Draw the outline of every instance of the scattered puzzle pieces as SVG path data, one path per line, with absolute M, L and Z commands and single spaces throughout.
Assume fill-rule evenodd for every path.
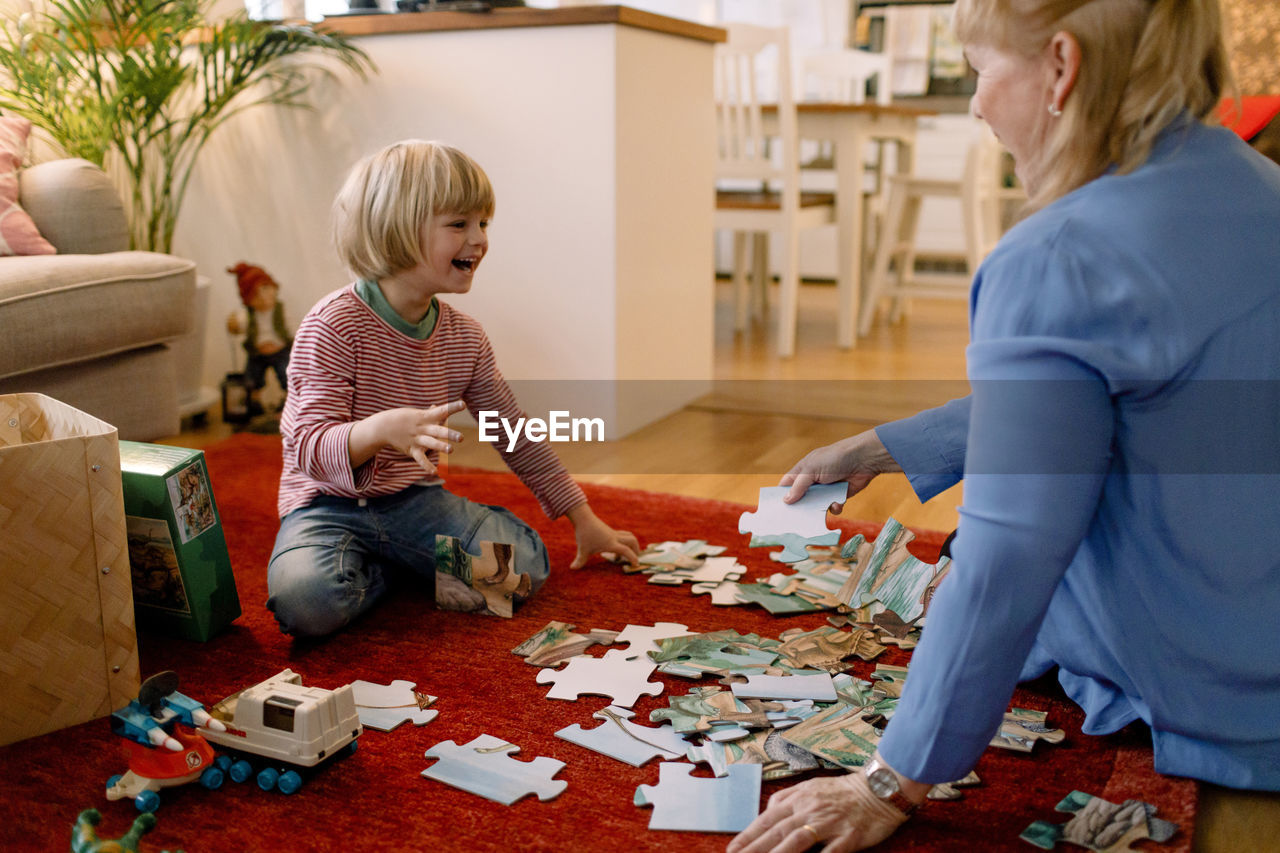
M 595 728 L 585 729 L 576 723 L 555 732 L 556 736 L 615 759 L 639 767 L 655 757 L 671 760 L 680 758 L 689 746 L 688 742 L 669 725 L 645 726 L 630 721 L 634 714 L 631 710 L 615 706 L 610 706 L 593 714 L 593 718 L 606 721 Z
M 608 645 L 617 642 L 618 631 L 595 629 L 585 633 L 572 634 L 573 625 L 553 620 L 537 633 L 512 650 L 514 654 L 524 657 L 526 663 L 534 666 L 553 667 L 566 660 L 584 653 L 588 647 L 599 644 Z
M 1057 811 L 1072 814 L 1072 818 L 1065 824 L 1053 824 L 1043 821 L 1033 822 L 1019 837 L 1040 849 L 1051 850 L 1060 840 L 1102 853 L 1133 853 L 1132 842 L 1147 839 L 1162 843 L 1170 839 L 1178 830 L 1177 824 L 1154 817 L 1157 808 L 1148 803 L 1137 800 L 1128 800 L 1118 805 L 1080 791 L 1073 791 L 1055 807 Z
M 425 757 L 439 759 L 436 763 L 424 770 L 422 775 L 506 805 L 510 805 L 527 794 L 536 794 L 540 800 L 546 801 L 558 796 L 567 786 L 567 782 L 551 778 L 565 766 L 563 762 L 546 757 L 538 757 L 529 762 L 517 760 L 511 757 L 520 747 L 490 735 L 482 734 L 461 747 L 453 741 L 445 741 L 434 746 L 425 753 Z
M 582 695 L 601 695 L 610 697 L 613 704 L 631 708 L 641 695 L 655 696 L 663 692 L 663 683 L 646 680 L 656 667 L 655 663 L 646 657 L 629 658 L 624 650 L 612 650 L 600 658 L 581 656 L 571 658 L 563 669 L 541 669 L 535 679 L 542 684 L 551 683 L 555 684 L 545 696 L 552 699 L 576 700 Z
M 654 810 L 649 823 L 650 830 L 668 830 L 736 833 L 746 828 L 758 814 L 762 774 L 760 764 L 742 763 L 729 765 L 726 777 L 709 779 L 690 776 L 693 764 L 663 762 L 659 767 L 659 781 L 657 785 L 639 785 L 634 800 L 636 806 L 653 806 Z
M 351 682 L 357 712 L 364 727 L 386 732 L 391 731 L 408 720 L 420 727 L 436 718 L 439 712 L 427 709 L 438 698 L 415 690 L 416 683 L 400 679 L 384 685 L 361 680 Z

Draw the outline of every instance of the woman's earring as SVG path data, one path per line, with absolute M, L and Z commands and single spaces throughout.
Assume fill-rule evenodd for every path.
M 1054 103 L 1051 102 L 1048 106 L 1048 112 L 1051 116 L 1055 117 L 1060 117 L 1063 113 L 1062 109 Z

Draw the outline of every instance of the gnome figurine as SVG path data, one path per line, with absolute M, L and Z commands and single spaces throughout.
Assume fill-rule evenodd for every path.
M 292 337 L 285 323 L 283 305 L 278 298 L 279 285 L 262 267 L 242 262 L 226 270 L 235 276 L 244 310 L 232 313 L 227 319 L 227 329 L 232 335 L 244 335 L 243 343 L 247 356 L 244 374 L 255 408 L 261 411 L 259 392 L 264 386 L 268 368 L 274 372 L 282 390 L 287 392 L 286 370 L 291 349 Z

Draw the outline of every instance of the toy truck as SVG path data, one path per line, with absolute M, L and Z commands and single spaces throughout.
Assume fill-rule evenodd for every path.
M 301 676 L 286 668 L 271 678 L 226 697 L 208 709 L 211 717 L 222 724 L 226 731 L 201 731 L 206 739 L 235 755 L 225 770 L 234 782 L 244 782 L 253 772 L 252 756 L 268 762 L 257 774 L 257 784 L 264 790 L 277 789 L 284 793 L 293 793 L 301 787 L 303 779 L 299 769 L 311 768 L 333 757 L 353 753 L 362 730 L 351 686 L 345 685 L 335 690 L 303 686 Z

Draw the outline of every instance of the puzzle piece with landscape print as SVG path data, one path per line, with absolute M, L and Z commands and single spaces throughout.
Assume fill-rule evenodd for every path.
M 563 762 L 544 756 L 528 761 L 517 760 L 511 757 L 520 747 L 487 734 L 482 734 L 460 747 L 453 741 L 444 741 L 427 750 L 424 757 L 440 760 L 423 771 L 421 775 L 470 792 L 505 805 L 510 805 L 525 795 L 536 794 L 540 800 L 546 801 L 558 796 L 567 786 L 567 782 L 552 778 L 565 766 Z
M 511 619 L 516 603 L 528 597 L 532 590 L 532 580 L 528 575 L 516 573 L 514 548 L 510 544 L 480 541 L 480 555 L 473 555 L 465 551 L 457 538 L 437 534 L 435 551 L 436 563 L 436 603 L 441 609 L 468 612 L 479 612 Z
M 668 639 L 689 636 L 690 632 L 687 626 L 679 623 L 660 622 L 650 626 L 634 625 L 628 624 L 622 631 L 618 633 L 614 642 L 628 644 L 627 648 L 621 651 L 626 658 L 644 657 L 648 658 L 651 654 L 661 652 L 660 642 Z
M 651 574 L 649 578 L 650 583 L 666 585 L 678 585 L 686 582 L 701 583 L 718 583 L 729 580 L 738 580 L 746 573 L 746 567 L 737 562 L 735 558 L 731 557 L 707 557 L 697 568 L 685 569 L 678 568 L 671 571 Z
M 669 725 L 645 726 L 632 722 L 634 711 L 616 706 L 610 706 L 593 714 L 593 718 L 605 721 L 595 728 L 587 729 L 576 723 L 555 732 L 556 736 L 591 750 L 638 767 L 656 757 L 674 761 L 684 755 L 690 744 Z
M 1031 752 L 1037 742 L 1042 741 L 1049 744 L 1056 744 L 1065 740 L 1065 731 L 1047 726 L 1047 712 L 1018 708 L 1014 707 L 1006 712 L 997 735 L 990 741 L 990 746 L 1021 752 Z
M 386 732 L 391 731 L 406 721 L 411 721 L 417 726 L 422 726 L 436 718 L 438 710 L 427 710 L 437 697 L 415 690 L 416 683 L 397 679 L 386 686 L 363 680 L 350 682 L 357 711 L 363 727 Z
M 899 616 L 904 623 L 912 623 L 923 616 L 934 591 L 949 569 L 950 559 L 942 556 L 937 564 L 925 563 L 909 553 L 908 545 L 916 536 L 895 519 L 889 518 L 876 539 L 871 553 L 837 595 L 848 608 L 857 608 L 876 601 Z
M 1055 824 L 1036 820 L 1019 837 L 1040 849 L 1052 850 L 1058 842 L 1066 842 L 1101 853 L 1133 853 L 1132 843 L 1147 839 L 1162 843 L 1169 840 L 1178 830 L 1177 824 L 1155 817 L 1156 807 L 1140 800 L 1127 800 L 1120 805 L 1077 790 L 1070 793 L 1054 808 L 1058 811 L 1071 814 L 1072 818 L 1064 824 Z
M 785 545 L 786 561 L 794 562 L 808 558 L 807 545 L 831 545 L 839 542 L 840 531 L 827 528 L 825 521 L 829 506 L 836 502 L 843 502 L 847 495 L 847 484 L 812 485 L 801 499 L 792 504 L 786 504 L 783 499 L 791 488 L 783 486 L 760 488 L 757 511 L 743 513 L 739 520 L 739 533 L 753 533 L 751 546 L 778 544 Z
M 543 667 L 554 667 L 566 660 L 582 654 L 593 645 L 609 645 L 617 641 L 618 631 L 596 629 L 583 633 L 573 633 L 574 625 L 552 620 L 539 631 L 512 650 L 513 654 L 523 657 L 527 664 Z

